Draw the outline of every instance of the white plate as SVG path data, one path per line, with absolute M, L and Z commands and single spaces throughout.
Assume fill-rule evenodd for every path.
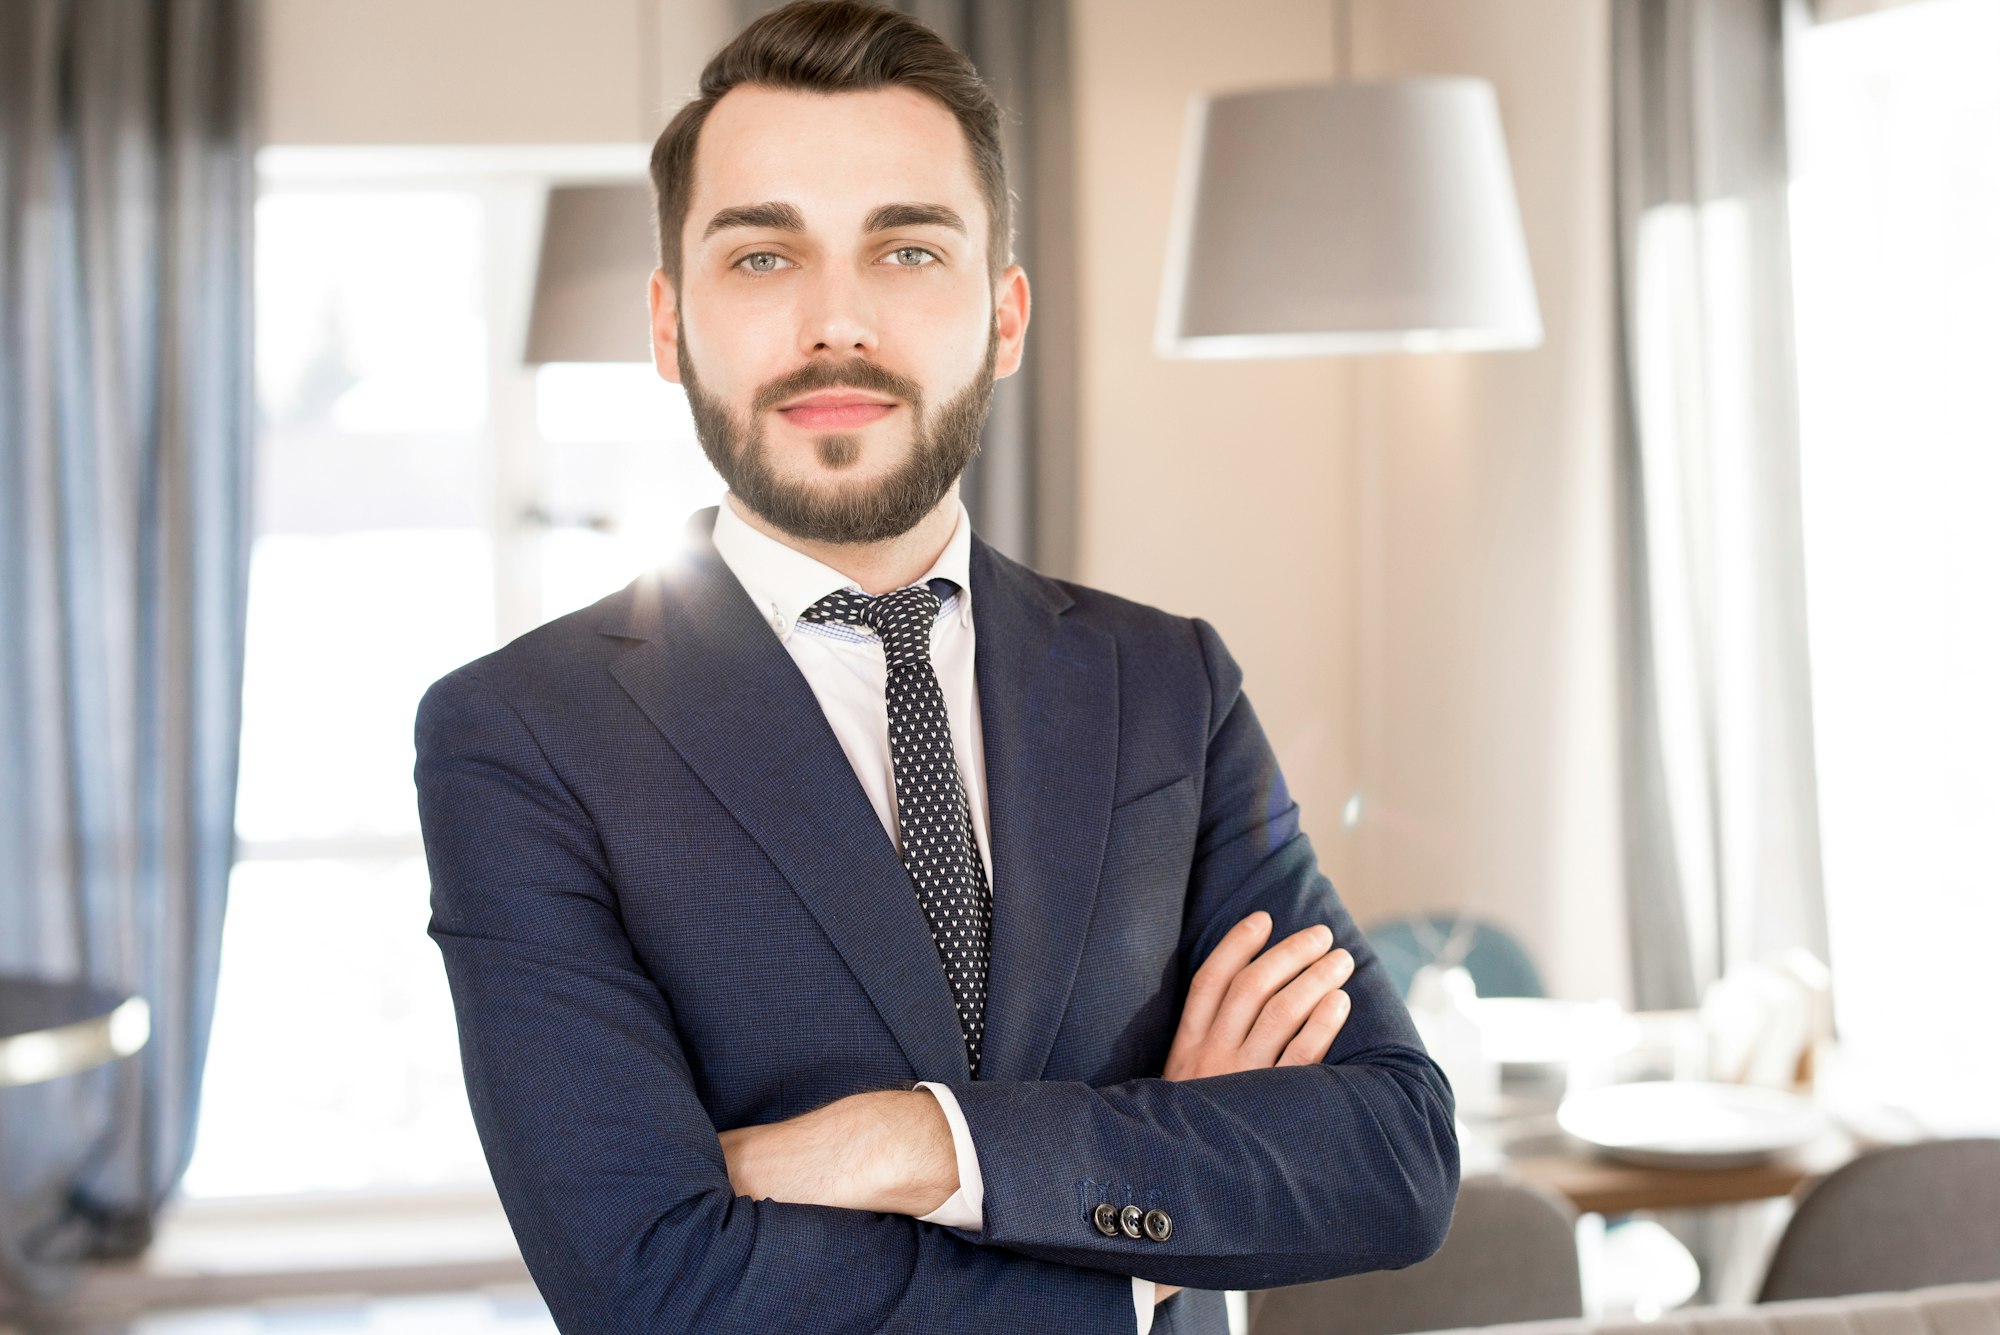
M 1675 1081 L 1653 1081 L 1593 1088 L 1568 1096 L 1557 1111 L 1559 1125 L 1570 1134 L 1615 1158 L 1650 1166 L 1716 1168 L 1750 1165 L 1814 1140 L 1828 1128 L 1824 1114 L 1808 1100 L 1785 1091 L 1745 1085 Z

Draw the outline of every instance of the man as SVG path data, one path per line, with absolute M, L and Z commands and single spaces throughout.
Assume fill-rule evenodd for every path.
M 731 488 L 723 506 L 694 516 L 687 558 L 443 678 L 420 706 L 417 771 L 437 939 L 453 988 L 470 1099 L 496 1182 L 534 1277 L 565 1332 L 969 1331 L 1222 1333 L 1221 1289 L 1267 1287 L 1419 1261 L 1442 1241 L 1458 1186 L 1451 1093 L 1366 943 L 1320 873 L 1232 660 L 1211 627 L 1026 570 L 973 535 L 957 491 L 997 378 L 1018 368 L 1030 311 L 1026 276 L 1009 258 L 1008 202 L 994 103 L 969 64 L 913 20 L 847 0 L 767 14 L 718 54 L 653 152 L 662 257 L 649 289 L 657 369 L 685 387 L 704 448 Z

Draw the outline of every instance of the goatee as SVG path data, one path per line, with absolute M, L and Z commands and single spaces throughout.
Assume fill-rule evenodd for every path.
M 846 544 L 877 542 L 904 534 L 935 509 L 978 451 L 980 433 L 990 408 L 998 346 L 997 321 L 991 328 L 982 366 L 971 382 L 927 417 L 920 385 L 863 358 L 840 363 L 816 361 L 760 389 L 751 403 L 748 435 L 730 416 L 727 405 L 703 391 L 689 356 L 685 332 L 677 317 L 677 361 L 700 443 L 712 466 L 744 505 L 778 529 L 799 539 Z M 872 483 L 822 489 L 787 481 L 775 474 L 763 422 L 771 408 L 803 394 L 833 388 L 851 388 L 890 396 L 908 405 L 913 423 L 911 444 L 904 458 L 888 475 Z M 861 442 L 857 435 L 833 433 L 815 437 L 815 447 L 820 464 L 833 471 L 851 466 L 859 458 Z

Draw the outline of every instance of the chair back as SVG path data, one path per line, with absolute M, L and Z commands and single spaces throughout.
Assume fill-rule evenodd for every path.
M 1541 997 L 1546 995 L 1541 976 L 1523 946 L 1509 933 L 1492 923 L 1447 915 L 1385 919 L 1363 930 L 1399 994 L 1406 998 L 1418 968 L 1435 962 L 1440 943 L 1449 942 L 1456 931 L 1470 935 L 1462 960 L 1480 997 Z
M 1906 1290 L 1946 1284 L 2000 1281 L 2000 1138 L 1964 1138 L 1891 1147 L 1865 1154 L 1832 1173 L 1805 1195 L 1785 1229 L 1766 1272 L 1759 1302 Z
M 1574 1212 L 1563 1198 L 1536 1186 L 1499 1176 L 1474 1176 L 1463 1181 L 1447 1236 L 1437 1254 L 1408 1267 L 1253 1293 L 1249 1301 L 1249 1335 L 1386 1335 L 1533 1320 L 1581 1317 L 1582 1301 Z

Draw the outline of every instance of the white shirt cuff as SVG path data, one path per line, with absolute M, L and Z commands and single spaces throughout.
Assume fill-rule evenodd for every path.
M 951 1133 L 960 1187 L 936 1209 L 918 1218 L 922 1221 L 974 1231 L 983 1230 L 983 1180 L 976 1151 L 961 1109 L 952 1090 L 938 1083 L 925 1081 L 915 1087 L 930 1091 L 939 1103 Z M 1153 1281 L 1133 1276 L 1131 1283 L 1137 1335 L 1149 1335 L 1155 1314 L 1155 1285 Z
M 959 1181 L 958 1190 L 932 1212 L 918 1217 L 922 1221 L 974 1231 L 983 1230 L 983 1181 L 977 1156 L 966 1121 L 953 1093 L 944 1085 L 927 1081 L 918 1083 L 917 1088 L 929 1090 L 937 1100 L 950 1128 Z
M 1137 1325 L 1137 1335 L 1149 1335 L 1155 1314 L 1155 1282 L 1137 1277 L 1132 1277 L 1134 1309 Z

